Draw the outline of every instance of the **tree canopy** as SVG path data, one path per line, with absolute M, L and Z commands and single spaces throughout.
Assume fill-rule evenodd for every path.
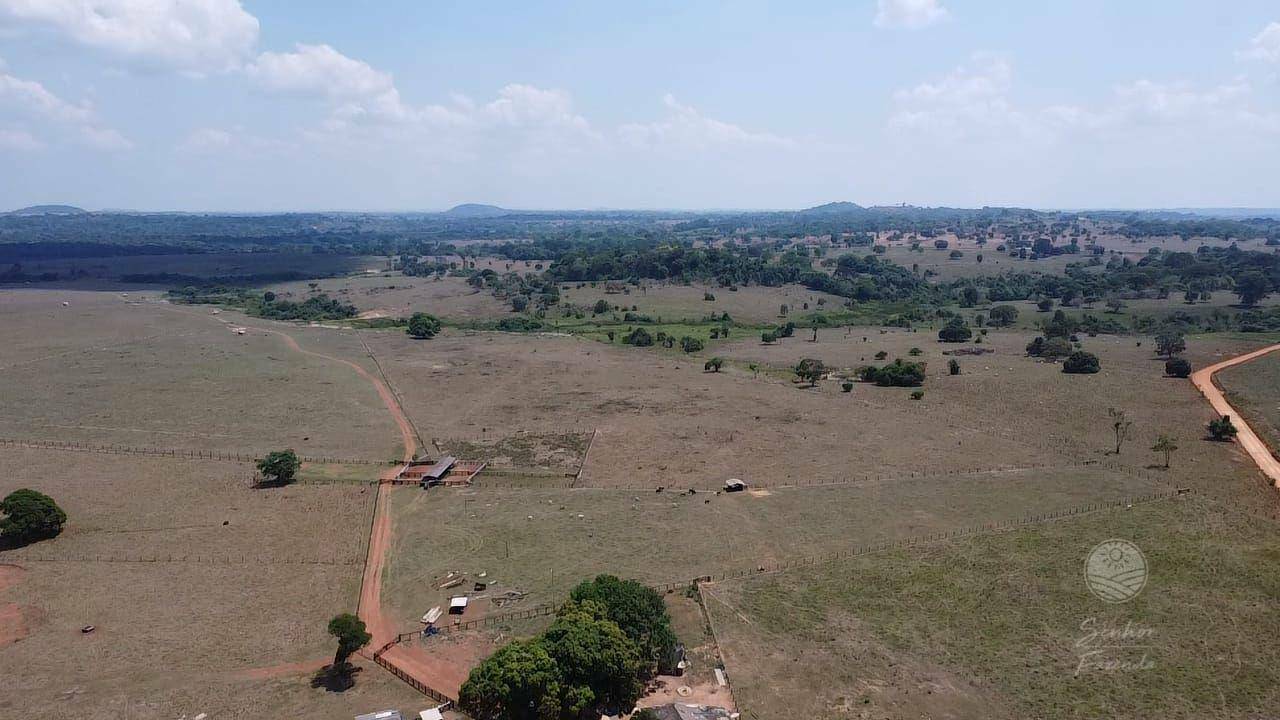
M 0 502 L 0 510 L 5 516 L 0 522 L 0 536 L 6 543 L 23 544 L 53 537 L 59 534 L 67 519 L 65 512 L 60 508 L 52 498 L 40 492 L 26 488 L 13 491 Z
M 292 449 L 271 452 L 257 461 L 256 466 L 263 479 L 264 484 L 273 485 L 284 485 L 293 482 L 301 465 L 300 459 Z

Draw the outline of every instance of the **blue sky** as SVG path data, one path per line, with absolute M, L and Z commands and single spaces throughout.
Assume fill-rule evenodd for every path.
M 838 200 L 926 205 L 1068 207 L 1280 206 L 1280 7 L 1272 2 L 980 2 L 976 0 L 867 0 L 859 2 L 514 2 L 145 0 L 0 0 L 0 209 L 54 201 L 96 208 L 208 210 L 436 210 L 462 202 L 488 202 L 516 208 L 790 208 Z

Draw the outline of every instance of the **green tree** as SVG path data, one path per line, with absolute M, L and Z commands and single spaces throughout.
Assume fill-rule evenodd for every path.
M 529 300 L 528 296 L 522 295 L 516 295 L 511 298 L 511 304 L 513 312 L 524 312 L 527 308 L 529 304 Z
M 1184 336 L 1180 332 L 1174 331 L 1166 331 L 1158 334 L 1155 339 L 1158 354 L 1170 358 L 1186 350 L 1186 344 Z
M 719 373 L 723 364 L 723 359 L 719 357 L 713 357 L 704 363 L 704 371 Z
M 1152 451 L 1164 454 L 1164 468 L 1168 469 L 1170 466 L 1171 454 L 1178 449 L 1176 442 L 1169 436 L 1161 433 L 1152 447 Z
M 560 672 L 556 662 L 538 639 L 525 641 L 517 640 L 502 647 L 472 670 L 459 692 L 459 707 L 476 720 L 555 720 L 560 717 L 562 689 Z
M 1007 304 L 1001 304 L 991 308 L 988 314 L 991 323 L 1000 326 L 1005 327 L 1013 324 L 1018 319 L 1019 311 L 1015 306 Z
M 1234 425 L 1229 415 L 1224 415 L 1209 422 L 1207 428 L 1211 439 L 1218 441 L 1229 441 L 1235 438 L 1238 433 L 1238 429 Z
M 610 308 L 609 303 L 603 299 L 599 299 L 594 304 L 592 310 L 594 315 L 599 315 L 608 312 Z
M 410 317 L 407 328 L 407 333 L 412 337 L 418 339 L 430 339 L 439 333 L 441 329 L 441 324 L 440 320 L 429 314 L 421 312 L 416 312 Z
M 1183 358 L 1171 358 L 1165 362 L 1165 370 L 1166 374 L 1173 377 L 1184 378 L 1188 377 L 1191 373 L 1192 369 L 1191 363 Z
M 950 375 L 956 376 L 961 374 L 961 368 L 959 362 L 953 358 L 949 360 L 948 366 Z
M 607 618 L 617 624 L 630 639 L 637 644 L 643 661 L 661 662 L 669 657 L 675 648 L 676 640 L 662 596 L 652 589 L 633 580 L 622 580 L 613 575 L 601 574 L 593 580 L 581 583 L 572 590 L 570 597 L 574 602 L 592 601 L 604 607 Z
M 965 342 L 972 338 L 973 332 L 962 318 L 957 317 L 951 319 L 938 334 L 939 340 L 943 342 L 952 343 L 956 343 Z
M 777 336 L 775 332 L 771 331 L 766 331 L 761 333 L 761 341 L 766 344 L 771 344 L 777 341 Z
M 343 613 L 334 617 L 328 624 L 328 633 L 338 640 L 338 647 L 335 653 L 334 664 L 339 665 L 345 664 L 350 656 L 358 650 L 368 644 L 372 638 L 371 634 L 367 632 L 365 623 L 356 616 L 349 613 Z
M 638 347 L 646 347 L 651 346 L 655 343 L 653 337 L 644 327 L 636 327 L 629 333 L 625 339 L 625 343 Z
M 687 353 L 691 353 L 701 351 L 704 347 L 703 341 L 697 338 L 690 336 L 683 336 L 680 340 L 680 346 L 683 351 Z
M 826 372 L 826 368 L 822 361 L 812 358 L 805 358 L 800 361 L 793 370 L 799 379 L 807 381 L 811 387 L 815 386 Z
M 256 466 L 263 479 L 263 485 L 286 485 L 294 481 L 301 465 L 301 461 L 292 449 L 271 452 L 257 461 Z
M 1260 272 L 1255 270 L 1242 273 L 1235 281 L 1235 292 L 1243 305 L 1251 307 L 1256 305 L 1269 294 L 1271 288 L 1269 279 Z
M 0 538 L 7 544 L 19 545 L 54 537 L 59 534 L 67 519 L 65 512 L 60 508 L 52 498 L 40 492 L 26 488 L 13 491 L 0 502 L 0 512 L 6 516 L 0 522 Z
M 1062 368 L 1062 372 L 1070 374 L 1094 374 L 1100 372 L 1100 362 L 1096 355 L 1082 350 L 1079 350 L 1072 353 L 1063 363 Z
M 593 601 L 571 602 L 561 608 L 556 619 L 541 637 L 541 642 L 559 670 L 562 688 L 562 709 L 571 717 L 580 717 L 585 711 L 601 707 L 631 707 L 643 689 L 640 682 L 641 664 L 638 646 L 616 623 L 608 619 L 605 607 Z

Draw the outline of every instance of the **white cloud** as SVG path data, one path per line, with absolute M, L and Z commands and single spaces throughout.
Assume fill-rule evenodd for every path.
M 263 87 L 273 90 L 339 99 L 368 98 L 395 91 L 391 75 L 376 70 L 366 63 L 344 55 L 328 45 L 297 44 L 293 53 L 264 52 L 246 68 L 247 74 Z
M 105 150 L 118 150 L 130 148 L 132 144 L 115 130 L 101 126 L 92 107 L 86 103 L 74 104 L 64 100 L 48 90 L 39 82 L 19 78 L 4 72 L 0 64 L 0 110 L 6 114 L 23 116 L 50 121 L 71 128 L 75 133 L 79 141 L 92 147 Z
M 205 153 L 213 153 L 229 149 L 233 143 L 232 134 L 224 130 L 213 128 L 198 128 L 190 133 L 179 145 L 179 149 L 185 152 L 200 154 Z
M 1236 54 L 1242 59 L 1248 59 L 1274 63 L 1280 63 L 1280 22 L 1270 22 L 1265 28 L 1252 38 L 1248 48 Z
M 943 21 L 949 17 L 949 11 L 936 0 L 878 0 L 874 23 L 876 27 L 918 29 Z
M 705 116 L 693 107 L 681 104 L 672 94 L 666 94 L 662 101 L 668 112 L 667 117 L 660 121 L 651 123 L 628 123 L 619 127 L 618 133 L 623 142 L 634 147 L 642 147 L 660 145 L 676 145 L 703 148 L 710 146 L 741 145 L 792 147 L 797 144 L 793 139 L 772 134 L 748 131 L 737 125 Z
M 258 40 L 259 26 L 257 19 L 242 8 L 238 0 L 0 0 L 0 13 L 18 21 L 51 28 L 84 45 L 112 52 L 141 63 L 195 73 L 227 71 L 240 66 L 251 53 Z
M 0 150 L 31 151 L 42 149 L 45 145 L 26 131 L 0 128 Z
M 924 131 L 955 137 L 982 132 L 1015 130 L 1022 133 L 1029 129 L 1025 116 L 1013 106 L 1008 96 L 1012 83 L 1013 74 L 1011 65 L 1006 59 L 992 54 L 978 53 L 972 56 L 968 64 L 959 66 L 939 80 L 921 83 L 911 88 L 899 90 L 894 95 L 895 109 L 890 118 L 890 126 L 901 129 Z
M 940 79 L 895 92 L 890 128 L 951 140 L 982 137 L 999 141 L 1024 139 L 1053 140 L 1067 133 L 1104 133 L 1116 137 L 1136 137 L 1153 130 L 1177 133 L 1184 137 L 1210 137 L 1214 132 L 1272 130 L 1280 125 L 1280 114 L 1255 108 L 1251 85 L 1243 77 L 1205 88 L 1182 82 L 1159 82 L 1143 79 L 1116 86 L 1109 97 L 1094 105 L 1056 104 L 1038 108 L 1021 106 L 1012 98 L 1013 70 L 1008 61 L 993 55 L 975 54 L 970 61 Z

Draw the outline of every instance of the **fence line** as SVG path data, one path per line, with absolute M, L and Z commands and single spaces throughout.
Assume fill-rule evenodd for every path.
M 396 641 L 392 641 L 374 653 L 373 658 L 375 662 L 412 687 L 427 696 L 441 703 L 449 703 L 456 707 L 457 700 L 446 695 L 427 685 L 399 667 L 384 656 L 387 650 L 396 644 Z
M 0 446 L 106 454 L 193 459 L 238 462 L 255 462 L 262 457 L 261 453 L 250 454 L 207 450 L 186 450 L 182 449 L 113 445 L 103 445 L 66 441 L 28 440 L 0 438 Z M 365 459 L 307 456 L 299 456 L 302 461 L 315 464 L 386 465 L 390 462 Z
M 336 556 L 329 558 L 299 558 L 241 555 L 214 556 L 210 555 L 170 554 L 132 555 L 63 554 L 57 555 L 38 553 L 23 553 L 9 557 L 13 562 L 45 562 L 49 563 L 68 562 L 101 563 L 189 563 L 219 565 L 246 565 L 250 564 L 271 565 L 304 565 L 347 566 L 360 564 L 361 559 L 356 557 L 340 558 Z

